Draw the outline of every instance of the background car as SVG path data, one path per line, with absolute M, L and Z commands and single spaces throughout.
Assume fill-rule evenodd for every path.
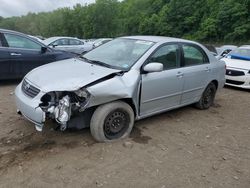
M 70 37 L 51 37 L 49 38 L 44 40 L 43 43 L 48 46 L 52 48 L 58 49 L 69 52 L 77 54 L 81 54 L 85 52 L 89 51 L 92 49 L 92 45 L 87 43 L 82 40 L 76 38 Z
M 101 38 L 99 39 L 98 39 L 94 41 L 93 42 L 93 48 L 95 48 L 110 41 L 114 39 L 110 38 Z
M 17 32 L 9 30 L 0 29 L 0 80 L 7 79 L 15 79 L 24 77 L 24 75 L 33 69 L 41 65 L 56 61 L 71 58 L 75 56 L 73 54 L 60 51 L 52 49 L 35 39 L 24 34 Z
M 217 52 L 215 46 L 210 44 L 203 44 L 210 52 L 211 53 L 215 56 L 217 55 Z
M 224 57 L 233 50 L 237 48 L 237 46 L 233 45 L 224 45 L 218 48 L 216 48 L 217 53 L 216 58 L 219 59 L 223 58 Z
M 222 60 L 226 63 L 226 85 L 248 89 L 250 89 L 250 46 L 244 45 L 246 46 L 244 46 L 237 48 L 229 53 L 225 58 L 221 59 Z

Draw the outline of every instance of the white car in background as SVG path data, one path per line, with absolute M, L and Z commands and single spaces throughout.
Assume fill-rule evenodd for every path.
M 220 60 L 221 59 L 231 52 L 233 50 L 237 48 L 237 46 L 233 45 L 224 45 L 218 48 L 216 48 L 217 54 L 215 57 Z
M 114 39 L 111 38 L 102 38 L 95 40 L 93 43 L 93 48 L 95 48 L 110 41 Z
M 221 59 L 223 61 L 226 63 L 226 85 L 228 85 L 246 89 L 250 89 L 250 46 L 245 46 L 247 45 L 240 47 L 230 52 L 225 58 Z
M 43 41 L 44 44 L 50 47 L 61 50 L 77 54 L 81 54 L 85 52 L 89 51 L 92 49 L 92 45 L 91 45 L 84 41 L 76 38 L 70 37 L 52 37 Z

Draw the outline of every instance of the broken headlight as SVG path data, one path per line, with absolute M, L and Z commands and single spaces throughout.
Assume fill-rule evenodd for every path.
M 75 93 L 78 97 L 87 99 L 88 98 L 90 94 L 89 93 L 85 88 L 82 88 L 76 91 L 75 92 Z
M 79 101 L 80 107 L 79 111 L 84 111 L 89 101 L 90 95 L 90 93 L 84 88 L 82 88 L 74 92 L 77 98 L 77 101 Z

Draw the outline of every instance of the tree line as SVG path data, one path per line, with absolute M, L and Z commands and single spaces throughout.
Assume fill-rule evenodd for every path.
M 203 42 L 226 42 L 239 43 L 250 42 L 250 0 L 158 0 L 125 0 L 121 1 L 115 0 L 96 0 L 96 3 L 83 6 L 78 4 L 71 8 L 62 8 L 51 12 L 43 13 L 28 13 L 26 16 L 5 18 L 0 17 L 0 28 L 11 29 L 33 35 L 40 35 L 45 37 L 56 36 L 70 36 L 82 38 L 114 37 L 128 35 L 158 35 L 183 38 L 195 40 Z

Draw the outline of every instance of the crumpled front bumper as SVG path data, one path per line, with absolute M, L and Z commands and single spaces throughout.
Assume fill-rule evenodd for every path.
M 42 92 L 40 92 L 36 97 L 32 98 L 24 94 L 21 88 L 22 82 L 17 86 L 17 87 L 15 90 L 15 95 L 17 110 L 17 112 L 22 114 L 25 118 L 35 124 L 35 126 L 38 131 L 42 131 L 43 126 L 45 121 L 46 116 L 45 114 L 39 106 L 39 104 L 42 102 L 40 101 L 41 97 L 45 94 Z

